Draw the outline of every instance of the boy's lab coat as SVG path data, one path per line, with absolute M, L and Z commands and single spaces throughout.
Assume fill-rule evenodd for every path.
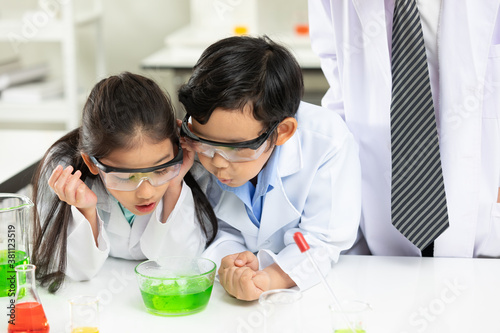
M 206 240 L 194 216 L 194 205 L 190 187 L 183 183 L 182 192 L 174 209 L 165 223 L 161 223 L 163 201 L 159 202 L 154 212 L 143 216 L 136 216 L 131 227 L 126 219 L 116 201 L 111 199 L 109 194 L 100 187 L 96 186 L 91 187 L 99 199 L 98 207 L 99 225 L 98 247 L 96 246 L 89 223 L 76 208 L 72 206 L 72 218 L 69 225 L 67 243 L 67 267 L 66 274 L 76 280 L 87 280 L 94 276 L 100 269 L 108 256 L 134 260 L 154 259 L 160 256 L 174 256 L 178 255 L 199 256 L 204 249 Z
M 443 0 L 438 31 L 439 79 L 440 94 L 438 123 L 443 171 L 449 212 L 450 226 L 435 242 L 435 256 L 471 257 L 476 256 L 500 256 L 500 204 L 496 203 L 500 177 L 500 39 L 499 0 Z M 309 8 L 312 48 L 321 58 L 322 68 L 330 84 L 331 88 L 323 101 L 324 105 L 344 115 L 347 123 L 359 143 L 363 177 L 363 209 L 361 226 L 371 252 L 378 255 L 420 255 L 420 251 L 392 226 L 390 212 L 391 155 L 390 132 L 391 70 L 388 35 L 383 0 L 309 0 Z
M 331 269 L 332 262 L 337 261 L 340 251 L 347 249 L 352 245 L 356 237 L 360 216 L 361 182 L 358 149 L 353 137 L 339 116 L 329 110 L 302 102 L 297 114 L 298 128 L 295 134 L 281 147 L 277 167 L 277 186 L 265 195 L 259 229 L 249 219 L 243 202 L 232 192 L 224 192 L 215 182 L 215 178 L 200 166 L 194 170 L 214 207 L 215 212 L 219 220 L 219 234 L 203 255 L 212 259 L 219 265 L 224 256 L 248 250 L 257 254 L 261 269 L 275 262 L 295 281 L 300 288 L 307 288 L 319 281 L 305 254 L 301 254 L 292 237 L 296 231 L 301 231 L 311 247 L 311 253 L 325 274 Z

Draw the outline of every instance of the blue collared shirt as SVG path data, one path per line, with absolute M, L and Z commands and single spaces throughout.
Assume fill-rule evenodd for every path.
M 253 224 L 260 228 L 260 223 L 262 212 L 263 203 L 265 199 L 265 195 L 269 192 L 274 189 L 277 181 L 276 172 L 280 148 L 280 146 L 275 146 L 274 150 L 269 159 L 264 167 L 259 173 L 257 177 L 257 185 L 255 186 L 249 181 L 238 187 L 231 187 L 222 183 L 218 180 L 216 180 L 218 185 L 225 191 L 232 192 L 245 204 L 246 210 L 249 217 Z

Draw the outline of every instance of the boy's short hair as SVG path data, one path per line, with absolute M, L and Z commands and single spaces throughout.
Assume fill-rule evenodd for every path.
M 205 50 L 195 66 L 191 78 L 179 89 L 179 100 L 184 106 L 188 114 L 201 124 L 205 124 L 209 119 L 213 111 L 217 108 L 242 110 L 248 102 L 253 106 L 253 116 L 264 124 L 264 128 L 277 121 L 281 121 L 287 117 L 293 117 L 296 113 L 303 95 L 303 79 L 301 69 L 293 55 L 285 47 L 275 43 L 268 36 L 258 37 L 241 36 L 225 38 L 211 45 Z

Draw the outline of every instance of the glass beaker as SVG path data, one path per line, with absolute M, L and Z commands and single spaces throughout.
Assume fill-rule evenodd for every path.
M 73 298 L 69 300 L 70 305 L 71 323 L 71 333 L 99 333 L 99 298 L 95 296 L 88 296 L 82 295 Z
M 275 289 L 263 292 L 259 298 L 259 302 L 262 306 L 264 310 L 264 331 L 267 333 L 275 333 L 284 332 L 288 333 L 297 332 L 302 332 L 301 323 L 301 299 L 302 295 L 299 290 L 289 289 Z
M 340 308 L 334 306 L 330 306 L 332 324 L 334 333 L 351 333 L 353 329 L 357 333 L 367 333 L 367 316 L 371 308 L 370 304 L 362 301 L 352 300 L 354 301 L 343 301 Z
M 17 266 L 15 269 L 17 277 L 17 288 L 15 302 L 13 311 L 10 313 L 8 329 L 8 333 L 49 333 L 49 325 L 36 288 L 35 271 L 35 265 L 27 264 Z
M 16 289 L 16 274 L 14 268 L 18 265 L 29 264 L 29 222 L 31 217 L 33 204 L 29 198 L 21 195 L 13 194 L 0 193 L 0 297 L 9 296 L 14 298 Z

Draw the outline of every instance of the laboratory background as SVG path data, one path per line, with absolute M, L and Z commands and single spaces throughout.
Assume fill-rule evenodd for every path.
M 308 21 L 308 0 L 0 0 L 0 192 L 32 197 L 31 178 L 45 152 L 54 142 L 79 125 L 82 108 L 93 86 L 102 79 L 126 71 L 143 75 L 154 80 L 172 99 L 178 119 L 185 115 L 177 96 L 178 88 L 187 81 L 194 65 L 206 47 L 225 37 L 242 35 L 267 36 L 290 49 L 297 59 L 304 76 L 304 101 L 319 105 L 329 86 L 321 69 L 319 57 L 312 52 Z M 418 256 L 342 255 L 337 265 L 323 276 L 311 258 L 303 273 L 318 276 L 322 282 L 299 294 L 294 286 L 294 298 L 277 306 L 257 301 L 243 302 L 227 294 L 219 282 L 211 281 L 208 305 L 196 314 L 172 317 L 155 316 L 145 308 L 135 271 L 138 261 L 109 257 L 104 269 L 93 279 L 81 282 L 71 282 L 55 295 L 43 288 L 38 290 L 52 332 L 71 332 L 70 299 L 78 295 L 93 295 L 99 298 L 99 332 L 232 332 L 243 333 L 280 331 L 263 328 L 271 322 L 292 332 L 330 332 L 340 322 L 346 326 L 333 332 L 399 333 L 499 332 L 500 290 L 498 286 L 500 267 L 497 260 L 482 258 L 422 258 Z M 6 332 L 4 319 L 10 315 L 9 307 L 15 298 L 0 295 L 0 333 Z M 353 4 L 374 4 L 375 0 L 351 0 Z M 496 202 L 495 218 L 499 222 L 500 208 Z M 500 48 L 496 48 L 495 56 L 500 60 Z M 350 327 L 352 322 L 358 323 L 360 328 Z M 461 3 L 476 3 L 471 0 L 461 0 Z M 475 14 L 472 5 L 466 9 Z M 346 311 L 340 311 L 339 300 Z M 298 255 L 308 256 L 307 251 Z
M 29 184 L 29 175 L 35 164 L 49 146 L 63 134 L 79 125 L 82 106 L 93 85 L 103 78 L 125 71 L 142 74 L 155 80 L 171 97 L 179 117 L 184 113 L 177 99 L 177 89 L 187 80 L 196 61 L 207 46 L 222 38 L 235 35 L 266 35 L 290 48 L 302 66 L 305 83 L 305 100 L 319 105 L 328 85 L 321 70 L 318 57 L 312 52 L 308 32 L 307 0 L 277 0 L 273 1 L 255 0 L 156 0 L 134 1 L 106 0 L 22 0 L 18 1 L 0 0 L 0 145 L 4 153 L 0 165 L 1 191 L 11 193 L 21 191 Z
M 318 103 L 328 86 L 319 68 L 319 61 L 311 51 L 307 28 L 307 0 L 284 1 L 242 0 L 164 0 L 129 1 L 109 0 L 26 0 L 16 1 L 0 0 L 0 129 L 30 129 L 67 130 L 77 126 L 82 103 L 93 85 L 98 79 L 124 71 L 139 73 L 155 79 L 176 100 L 176 88 L 184 82 L 192 67 L 204 48 L 218 39 L 232 35 L 267 35 L 291 48 L 301 62 L 306 79 L 306 100 Z

